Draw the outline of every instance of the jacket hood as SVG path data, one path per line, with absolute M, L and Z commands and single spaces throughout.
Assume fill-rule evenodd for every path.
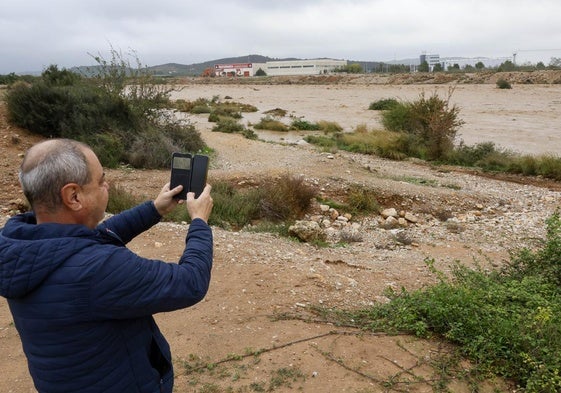
M 92 236 L 93 231 L 85 226 L 50 223 L 37 225 L 34 213 L 26 213 L 11 218 L 0 232 L 0 295 L 9 298 L 20 298 L 32 291 L 40 284 L 69 257 L 80 251 L 84 247 L 83 240 Z M 81 247 L 78 246 L 77 242 L 81 242 Z

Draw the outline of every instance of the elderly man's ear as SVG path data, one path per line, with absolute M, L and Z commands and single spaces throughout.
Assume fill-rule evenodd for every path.
M 82 207 L 82 188 L 78 184 L 74 183 L 69 183 L 64 186 L 61 190 L 61 196 L 63 204 L 69 209 L 73 211 L 79 211 Z

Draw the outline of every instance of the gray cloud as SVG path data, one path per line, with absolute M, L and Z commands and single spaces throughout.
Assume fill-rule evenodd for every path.
M 386 60 L 416 57 L 423 51 L 439 53 L 443 56 L 509 56 L 520 50 L 518 60 L 539 54 L 530 50 L 560 48 L 561 32 L 556 16 L 561 14 L 561 3 L 557 0 L 536 0 L 531 3 L 519 0 L 498 0 L 453 2 L 441 0 L 410 1 L 406 0 L 291 0 L 280 2 L 221 0 L 203 3 L 192 1 L 162 0 L 156 2 L 144 0 L 128 1 L 91 0 L 73 1 L 55 0 L 51 1 L 29 0 L 3 5 L 0 17 L 0 73 L 32 71 L 39 71 L 51 64 L 67 67 L 94 64 L 90 54 L 108 53 L 110 45 L 125 52 L 134 48 L 143 64 L 152 65 L 169 62 L 190 63 L 255 53 L 275 57 L 330 57 L 354 60 Z M 561 57 L 561 51 L 541 52 L 542 61 L 548 62 L 551 56 Z

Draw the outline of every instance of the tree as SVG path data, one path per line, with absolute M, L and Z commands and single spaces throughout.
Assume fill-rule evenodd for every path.
M 81 76 L 64 68 L 60 70 L 57 65 L 51 65 L 42 72 L 41 76 L 44 82 L 50 85 L 55 86 L 71 86 L 76 84 L 81 80 Z
M 512 71 L 516 69 L 516 65 L 511 61 L 509 60 L 507 60 L 501 64 L 498 68 L 498 70 L 499 72 Z
M 256 71 L 255 76 L 265 76 L 267 75 L 265 71 L 261 68 L 260 68 Z
M 424 61 L 419 65 L 418 70 L 420 72 L 429 72 L 429 65 L 427 61 Z
M 347 66 L 347 72 L 350 73 L 362 73 L 363 71 L 363 69 L 361 65 L 357 63 L 354 63 Z
M 443 71 L 443 69 L 442 64 L 438 63 L 439 64 L 435 64 L 433 68 L 433 72 L 439 72 Z
M 561 67 L 561 58 L 557 57 L 552 57 L 550 60 L 549 66 L 553 68 L 556 68 Z
M 475 64 L 475 68 L 478 70 L 481 70 L 485 68 L 485 66 L 483 62 L 480 61 Z

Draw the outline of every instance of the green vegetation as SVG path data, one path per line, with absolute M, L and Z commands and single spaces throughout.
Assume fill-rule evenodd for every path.
M 527 392 L 554 393 L 561 390 L 561 287 L 561 221 L 557 212 L 547 220 L 547 238 L 542 247 L 535 250 L 525 249 L 513 254 L 507 267 L 499 271 L 487 271 L 481 268 L 473 270 L 458 264 L 451 278 L 433 269 L 433 260 L 427 260 L 428 264 L 440 278 L 440 283 L 424 289 L 412 291 L 389 292 L 390 303 L 357 310 L 317 310 L 332 322 L 356 326 L 370 331 L 405 332 L 422 337 L 438 336 L 457 344 L 462 355 L 470 358 L 481 376 L 494 373 L 515 382 Z
M 281 121 L 274 118 L 270 116 L 266 116 L 261 119 L 259 123 L 253 125 L 254 129 L 259 130 L 282 131 L 289 131 L 289 127 Z
M 172 151 L 198 152 L 206 147 L 194 126 L 178 121 L 165 109 L 170 106 L 169 98 L 170 90 L 162 85 L 154 84 L 151 76 L 144 72 L 140 65 L 135 70 L 117 51 L 111 50 L 112 59 L 108 61 L 100 57 L 94 57 L 99 64 L 94 77 L 86 78 L 65 69 L 59 70 L 56 65 L 51 65 L 32 83 L 17 82 L 11 85 L 5 97 L 10 121 L 17 125 L 44 136 L 70 138 L 82 141 L 91 145 L 105 167 L 115 167 L 121 163 L 129 164 L 136 167 L 153 168 L 168 167 Z
M 239 133 L 249 139 L 256 139 L 257 137 L 253 130 L 249 129 L 235 119 L 227 117 L 223 117 L 225 118 L 220 118 L 216 121 L 216 125 L 213 127 L 212 131 L 216 132 L 231 133 Z
M 319 124 L 317 123 L 311 123 L 308 121 L 300 119 L 294 119 L 290 125 L 290 129 L 294 130 L 311 131 L 316 131 L 321 129 Z
M 422 93 L 418 100 L 408 103 L 400 103 L 383 112 L 382 117 L 383 124 L 387 130 L 406 133 L 414 143 L 408 147 L 418 146 L 412 153 L 420 158 L 431 160 L 439 160 L 444 158 L 449 152 L 453 150 L 456 133 L 463 123 L 459 116 L 459 108 L 454 105 L 450 106 L 449 102 L 452 92 L 450 91 L 447 99 L 442 99 L 435 93 L 428 98 Z
M 363 73 L 364 71 L 363 67 L 358 63 L 353 63 L 345 66 L 340 67 L 334 70 L 335 71 L 333 72 L 354 74 Z
M 385 99 L 381 99 L 371 103 L 368 109 L 371 110 L 388 110 L 393 108 L 399 104 L 398 100 L 394 98 L 389 98 Z
M 177 100 L 173 103 L 173 107 L 178 110 L 184 112 L 195 114 L 207 113 L 225 117 L 229 117 L 238 119 L 242 117 L 242 113 L 256 112 L 258 110 L 255 106 L 232 101 L 220 101 L 219 97 L 216 96 L 211 99 L 199 98 L 193 101 L 188 101 L 181 99 Z
M 348 192 L 346 205 L 350 213 L 354 215 L 365 215 L 374 213 L 378 213 L 380 210 L 380 206 L 377 199 L 376 193 L 369 189 L 362 186 L 354 185 L 350 187 Z
M 500 89 L 512 89 L 511 83 L 506 80 L 507 79 L 500 78 L 499 78 L 496 83 L 496 86 Z
M 143 198 L 135 195 L 128 191 L 122 186 L 119 184 L 111 184 L 109 190 L 109 196 L 108 203 L 106 211 L 109 213 L 116 214 L 123 211 L 131 208 L 142 202 Z
M 335 132 L 330 135 L 309 135 L 305 140 L 333 153 L 338 149 L 357 153 L 374 155 L 395 160 L 401 160 L 412 157 L 444 164 L 478 168 L 486 171 L 501 172 L 531 176 L 539 176 L 561 181 L 561 158 L 553 155 L 522 155 L 503 149 L 497 148 L 491 141 L 468 146 L 462 141 L 455 145 L 456 133 L 463 122 L 459 117 L 459 108 L 449 105 L 450 94 L 445 101 L 434 94 L 427 98 L 423 95 L 415 102 L 398 102 L 393 99 L 384 99 L 371 103 L 370 108 L 382 108 L 382 120 L 385 130 L 368 130 L 365 125 L 360 125 L 352 132 Z
M 224 181 L 213 182 L 212 192 L 214 205 L 209 221 L 210 224 L 228 228 L 239 229 L 252 224 L 252 231 L 267 231 L 282 234 L 287 234 L 286 224 L 302 217 L 309 209 L 317 193 L 315 189 L 305 183 L 303 179 L 286 174 L 276 178 L 267 178 L 256 184 L 241 186 Z M 188 222 L 189 218 L 185 209 L 180 208 L 174 210 L 166 219 L 179 222 L 183 221 Z

